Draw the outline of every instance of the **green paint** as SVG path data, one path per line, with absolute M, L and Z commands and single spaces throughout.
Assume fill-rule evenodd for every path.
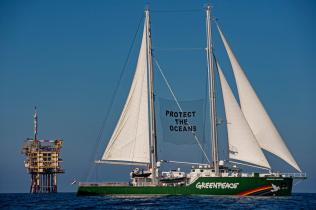
M 271 188 L 265 191 L 261 191 L 254 195 L 259 195 L 262 193 L 266 193 L 261 195 L 266 195 L 287 196 L 291 195 L 292 185 L 293 178 L 269 177 L 201 177 L 189 186 L 178 186 L 174 187 L 170 186 L 104 186 L 79 186 L 78 190 L 77 195 L 237 195 L 241 193 L 249 190 L 256 189 L 262 187 L 275 185 L 280 188 L 275 192 L 271 192 Z

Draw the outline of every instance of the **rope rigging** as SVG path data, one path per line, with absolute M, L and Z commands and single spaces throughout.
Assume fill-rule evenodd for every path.
M 178 9 L 176 10 L 151 10 L 152 13 L 191 13 L 204 11 L 201 9 L 184 9 L 180 10 Z
M 206 49 L 204 48 L 154 48 L 153 51 L 203 51 Z

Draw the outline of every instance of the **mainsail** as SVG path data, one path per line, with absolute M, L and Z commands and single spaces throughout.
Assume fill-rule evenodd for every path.
M 240 101 L 241 109 L 248 123 L 260 146 L 262 148 L 276 155 L 285 161 L 289 164 L 296 169 L 301 172 L 301 170 L 288 149 L 274 125 L 257 95 L 251 85 L 233 53 L 221 30 L 217 24 L 217 27 L 231 63 L 237 86 Z
M 229 148 L 229 158 L 232 159 L 243 161 L 260 166 L 267 168 L 271 168 L 269 164 L 263 153 L 244 116 L 240 109 L 239 105 L 234 96 L 231 89 L 228 84 L 222 71 L 218 63 L 217 64 L 217 68 L 219 73 L 224 103 L 227 123 L 227 127 Z
M 149 122 L 148 93 L 149 95 L 148 86 L 148 80 L 147 45 L 146 27 L 147 21 L 145 21 L 143 34 L 142 37 L 142 41 L 136 69 L 130 90 L 124 107 L 110 140 L 102 157 L 102 161 L 123 161 L 145 163 L 150 163 L 149 140 Z

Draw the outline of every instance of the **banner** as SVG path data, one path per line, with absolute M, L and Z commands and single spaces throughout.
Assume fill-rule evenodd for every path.
M 197 100 L 183 101 L 179 101 L 180 106 L 183 110 L 181 111 L 175 101 L 162 98 L 159 98 L 159 112 L 161 125 L 163 136 L 163 141 L 170 143 L 177 144 L 195 144 L 197 143 L 194 137 L 195 134 L 201 144 L 204 142 L 204 127 L 205 122 L 204 109 L 204 99 Z

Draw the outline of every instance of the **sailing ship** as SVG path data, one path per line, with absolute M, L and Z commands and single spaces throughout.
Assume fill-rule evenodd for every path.
M 145 168 L 136 168 L 130 173 L 131 182 L 80 182 L 77 194 L 82 195 L 273 195 L 280 196 L 291 195 L 293 180 L 306 178 L 306 174 L 302 172 L 273 123 L 237 60 L 220 27 L 211 15 L 211 6 L 206 6 L 206 55 L 208 67 L 208 85 L 211 128 L 211 153 L 212 161 L 206 164 L 194 164 L 189 172 L 184 172 L 177 170 L 162 172 L 160 168 L 164 161 L 159 161 L 157 155 L 157 143 L 153 75 L 153 58 L 152 53 L 150 13 L 149 9 L 145 9 L 144 27 L 138 60 L 131 87 L 122 112 L 102 157 L 97 163 L 131 165 Z M 218 148 L 215 84 L 215 78 L 218 74 L 220 81 L 227 123 L 229 163 L 219 159 Z M 213 52 L 212 33 L 212 22 L 214 22 L 222 40 L 230 61 L 237 86 L 239 99 L 238 103 Z M 295 169 L 298 173 L 287 173 L 273 172 L 263 150 L 267 151 L 279 157 Z M 266 169 L 267 173 L 259 172 L 243 172 L 238 165 L 252 166 L 255 168 Z

